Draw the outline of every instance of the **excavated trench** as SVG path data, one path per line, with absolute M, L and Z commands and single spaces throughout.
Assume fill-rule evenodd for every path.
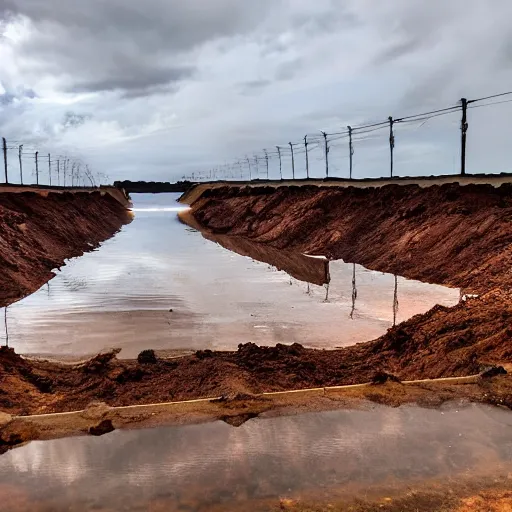
M 220 187 L 205 191 L 193 202 L 191 211 L 194 221 L 206 234 L 235 236 L 270 248 L 325 256 L 363 264 L 369 268 L 435 283 L 462 288 L 465 293 L 475 294 L 453 307 L 438 306 L 394 327 L 377 340 L 336 350 L 315 350 L 299 346 L 259 347 L 248 341 L 233 352 L 199 351 L 193 355 L 171 360 L 157 358 L 149 364 L 103 356 L 81 365 L 66 365 L 42 361 L 27 361 L 5 348 L 1 353 L 0 409 L 17 414 L 76 410 L 86 407 L 91 401 L 100 400 L 111 406 L 160 402 L 361 383 L 370 381 L 381 371 L 403 380 L 475 375 L 493 365 L 506 365 L 512 361 L 512 308 L 510 284 L 512 198 L 510 185 L 447 185 L 426 187 L 389 185 L 379 188 L 286 187 L 280 188 Z M 508 377 L 501 377 L 499 397 L 489 396 L 489 401 L 511 402 Z M 8 230 L 19 230 L 19 222 L 8 223 Z M 91 226 L 106 222 L 89 216 Z M 120 221 L 117 211 L 116 224 L 109 228 L 112 233 Z M 77 226 L 83 221 L 77 216 Z

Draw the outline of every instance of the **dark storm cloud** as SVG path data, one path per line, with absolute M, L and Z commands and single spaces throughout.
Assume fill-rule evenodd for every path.
M 161 86 L 179 81 L 190 77 L 193 73 L 193 69 L 184 67 L 160 69 L 156 66 L 152 67 L 150 66 L 145 69 L 139 69 L 137 74 L 133 74 L 129 67 L 118 66 L 114 63 L 111 76 L 107 76 L 99 79 L 86 79 L 81 82 L 76 82 L 68 90 L 72 92 L 118 91 L 116 90 L 126 91 L 126 96 L 137 96 L 157 90 L 162 90 Z
M 141 95 L 163 85 L 176 83 L 191 76 L 193 69 L 188 63 L 187 54 L 205 42 L 250 31 L 263 19 L 271 2 L 267 0 L 249 3 L 236 0 L 145 0 L 89 0 L 85 2 L 71 2 L 67 0 L 4 0 L 0 8 L 0 18 L 13 19 L 24 17 L 31 20 L 36 30 L 21 48 L 27 59 L 23 66 L 25 72 L 47 72 L 59 77 L 65 90 L 90 92 L 120 90 L 132 95 Z

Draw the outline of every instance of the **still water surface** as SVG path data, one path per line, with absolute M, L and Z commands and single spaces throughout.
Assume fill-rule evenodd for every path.
M 512 470 L 512 415 L 505 410 L 477 405 L 456 406 L 452 405 L 435 410 L 407 406 L 395 409 L 372 405 L 366 410 L 336 411 L 285 417 L 256 418 L 236 428 L 221 422 L 135 431 L 117 431 L 100 438 L 84 437 L 31 443 L 0 456 L 0 510 L 68 510 L 135 511 L 270 510 L 265 500 L 282 498 L 311 499 L 319 502 L 347 497 L 366 497 L 379 488 L 389 496 L 395 489 L 412 491 L 420 482 L 433 479 L 457 487 L 460 478 L 487 475 L 505 475 Z
M 7 309 L 9 342 L 19 353 L 53 355 L 73 358 L 96 353 L 105 348 L 122 347 L 121 357 L 134 357 L 144 348 L 163 350 L 197 349 L 201 348 L 234 349 L 240 343 L 251 341 L 261 344 L 290 343 L 297 342 L 311 347 L 332 348 L 369 340 L 384 334 L 394 321 L 400 322 L 437 304 L 454 305 L 459 299 L 458 290 L 408 280 L 337 261 L 329 264 L 330 282 L 328 294 L 321 277 L 323 263 L 310 258 L 304 279 L 318 284 L 308 284 L 268 264 L 229 250 L 179 221 L 177 212 L 185 208 L 177 202 L 178 194 L 149 195 L 136 193 L 133 198 L 135 219 L 114 237 L 102 244 L 99 249 L 69 261 L 51 282 L 32 295 Z M 255 250 L 237 245 L 225 240 L 223 244 L 247 255 Z M 285 267 L 294 257 L 285 253 L 278 262 Z

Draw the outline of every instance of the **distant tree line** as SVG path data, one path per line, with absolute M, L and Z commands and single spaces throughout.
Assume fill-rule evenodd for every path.
M 124 181 L 115 181 L 114 186 L 124 190 L 129 193 L 158 193 L 181 192 L 185 192 L 191 188 L 195 183 L 187 180 L 173 183 L 169 182 L 157 182 L 135 181 L 126 180 Z

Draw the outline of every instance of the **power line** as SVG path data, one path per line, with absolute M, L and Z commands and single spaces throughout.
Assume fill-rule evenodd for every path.
M 474 105 L 468 106 L 468 109 L 470 109 L 486 107 L 494 105 L 498 105 L 512 102 L 512 99 L 508 100 L 504 100 L 502 101 L 489 103 L 481 105 Z
M 512 94 L 512 91 L 508 91 L 510 92 L 505 92 L 489 96 L 471 100 L 468 100 L 468 104 L 477 102 L 489 99 L 500 97 Z
M 453 111 L 460 110 L 460 105 L 458 106 L 454 106 L 436 110 L 420 114 L 413 115 L 407 116 L 400 118 L 395 119 L 394 122 L 400 122 L 418 117 L 422 117 L 432 115 L 430 114 L 444 113 L 442 112 L 450 113 Z

